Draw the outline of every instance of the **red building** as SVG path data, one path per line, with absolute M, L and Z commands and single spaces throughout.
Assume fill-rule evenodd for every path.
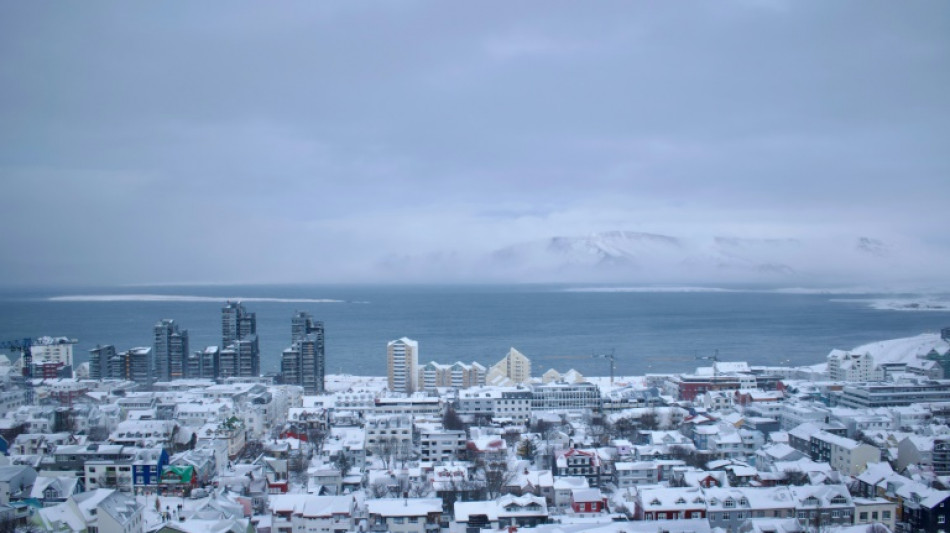
M 575 513 L 597 513 L 604 512 L 607 507 L 606 503 L 607 499 L 598 488 L 589 489 L 574 489 L 571 493 L 571 507 Z

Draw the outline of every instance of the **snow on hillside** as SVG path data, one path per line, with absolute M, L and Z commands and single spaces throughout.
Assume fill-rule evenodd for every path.
M 706 238 L 684 238 L 668 235 L 627 231 L 611 231 L 581 236 L 558 236 L 508 246 L 497 250 L 490 255 L 489 268 L 515 275 L 537 275 L 567 279 L 573 276 L 580 280 L 601 276 L 601 279 L 640 279 L 653 281 L 696 280 L 711 280 L 753 282 L 772 282 L 805 281 L 832 273 L 851 281 L 857 280 L 856 273 L 887 273 L 896 271 L 895 265 L 904 257 L 882 241 L 866 237 L 850 238 L 825 238 L 806 240 L 790 238 L 752 238 L 725 236 Z
M 941 338 L 939 334 L 931 333 L 926 333 L 912 337 L 894 339 L 874 342 L 854 348 L 851 353 L 863 354 L 868 353 L 873 357 L 875 364 L 892 363 L 908 363 L 923 357 L 932 350 L 936 349 L 938 353 L 945 353 L 950 347 L 950 343 Z

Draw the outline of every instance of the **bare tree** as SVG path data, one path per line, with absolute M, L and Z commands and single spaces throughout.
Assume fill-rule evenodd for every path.
M 492 500 L 502 495 L 506 486 L 516 477 L 516 473 L 510 470 L 506 462 L 502 460 L 494 460 L 488 461 L 480 458 L 476 463 L 476 467 L 480 473 L 485 485 L 485 489 L 487 498 Z
M 656 410 L 652 408 L 642 413 L 638 420 L 638 424 L 641 429 L 649 431 L 657 430 L 660 426 L 660 418 Z

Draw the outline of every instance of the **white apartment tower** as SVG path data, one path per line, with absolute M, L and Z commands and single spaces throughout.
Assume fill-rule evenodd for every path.
M 417 341 L 404 337 L 390 342 L 387 346 L 388 386 L 390 391 L 408 394 L 418 391 L 418 357 L 419 347 Z

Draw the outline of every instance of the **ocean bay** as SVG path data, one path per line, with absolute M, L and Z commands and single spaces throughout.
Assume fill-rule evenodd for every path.
M 0 291 L 0 340 L 49 335 L 77 338 L 76 363 L 87 360 L 88 349 L 98 344 L 114 344 L 118 350 L 151 345 L 152 325 L 169 317 L 189 331 L 191 351 L 222 343 L 220 310 L 228 298 L 241 300 L 257 315 L 262 372 L 278 371 L 281 351 L 289 345 L 291 316 L 295 310 L 307 311 L 326 324 L 327 373 L 383 375 L 386 369 L 385 342 L 405 335 L 420 342 L 420 364 L 432 360 L 442 363 L 478 361 L 487 367 L 501 358 L 512 345 L 532 359 L 536 376 L 552 366 L 561 371 L 574 368 L 586 375 L 607 375 L 607 362 L 590 356 L 615 351 L 618 375 L 684 371 L 704 363 L 695 357 L 709 357 L 718 352 L 722 360 L 746 361 L 759 365 L 808 365 L 820 363 L 832 348 L 848 349 L 871 341 L 934 332 L 950 324 L 950 313 L 877 309 L 868 303 L 881 295 L 864 294 L 841 301 L 840 295 L 788 291 L 637 288 L 632 290 L 558 285 L 325 285 L 234 286 L 196 285 L 186 286 L 20 290 Z

